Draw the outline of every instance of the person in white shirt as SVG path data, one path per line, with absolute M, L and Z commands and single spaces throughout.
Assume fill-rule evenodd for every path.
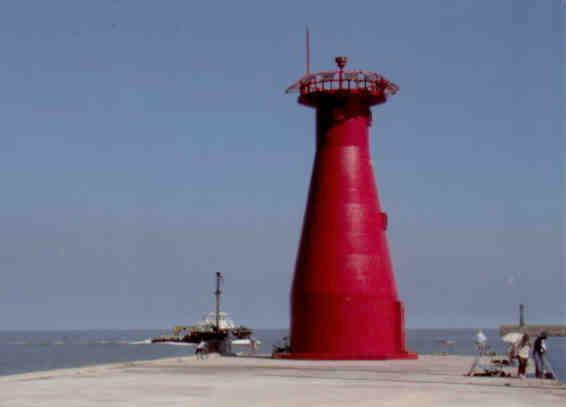
M 200 340 L 202 341 L 197 345 L 195 352 L 196 357 L 197 355 L 197 359 L 204 359 L 204 358 L 206 354 L 207 346 L 205 341 L 204 340 Z
M 487 338 L 481 329 L 478 331 L 476 335 L 475 342 L 477 347 L 480 354 L 480 356 L 485 354 L 487 351 L 488 347 L 487 342 Z
M 529 335 L 525 333 L 519 344 L 518 351 L 518 359 L 519 363 L 518 372 L 518 378 L 522 378 L 526 377 L 526 370 L 528 362 L 530 352 L 530 348 Z
M 533 347 L 533 357 L 535 365 L 535 374 L 537 378 L 544 378 L 544 358 L 547 351 L 545 339 L 546 341 L 547 337 L 546 332 L 541 332 L 537 337 L 534 342 Z

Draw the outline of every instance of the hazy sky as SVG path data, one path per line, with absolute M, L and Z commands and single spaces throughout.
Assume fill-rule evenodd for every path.
M 392 1 L 243 1 L 17 1 L 0 3 L 0 329 L 133 328 L 168 327 L 175 323 L 191 323 L 213 308 L 214 271 L 225 273 L 225 306 L 236 320 L 256 328 L 288 326 L 288 296 L 314 151 L 314 114 L 283 91 L 304 72 L 304 24 L 311 26 L 313 70 L 332 69 L 334 55 L 348 55 L 351 67 L 381 72 L 400 86 L 399 94 L 375 110 L 371 145 L 383 206 L 389 215 L 389 238 L 400 295 L 405 303 L 408 327 L 492 327 L 517 320 L 517 303 L 526 302 L 528 322 L 566 322 L 566 294 L 564 197 L 564 171 L 565 17 L 559 0 Z

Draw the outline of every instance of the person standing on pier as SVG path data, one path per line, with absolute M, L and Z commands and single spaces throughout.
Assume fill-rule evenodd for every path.
M 530 351 L 530 347 L 529 338 L 528 334 L 524 334 L 519 344 L 518 351 L 518 359 L 519 363 L 518 370 L 518 378 L 526 378 L 526 370 L 528 362 Z
M 537 337 L 534 342 L 533 347 L 533 357 L 535 365 L 535 374 L 536 378 L 543 378 L 544 376 L 545 359 L 546 349 L 546 342 L 547 336 L 546 332 L 541 332 Z
M 207 355 L 207 343 L 203 340 L 201 340 L 201 341 L 197 346 L 195 350 L 195 354 L 198 360 L 199 359 L 204 359 Z

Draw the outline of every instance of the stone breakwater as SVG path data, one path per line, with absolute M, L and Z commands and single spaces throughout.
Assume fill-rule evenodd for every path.
M 566 337 L 566 325 L 526 325 L 522 326 L 518 325 L 501 325 L 500 328 L 500 335 L 502 336 L 508 333 L 515 332 L 521 332 L 526 333 L 530 336 L 534 337 L 542 332 L 546 332 L 549 337 Z

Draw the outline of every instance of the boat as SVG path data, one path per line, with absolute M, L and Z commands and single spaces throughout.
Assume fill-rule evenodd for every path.
M 249 340 L 252 334 L 251 328 L 240 325 L 236 325 L 226 312 L 219 312 L 217 317 L 217 312 L 210 312 L 202 317 L 201 321 L 194 325 L 188 326 L 178 325 L 173 327 L 171 336 L 163 336 L 151 339 L 151 343 L 174 342 L 194 343 L 197 344 L 202 341 L 206 341 L 224 339 L 229 337 L 232 341 L 239 340 L 239 344 L 243 344 L 242 340 Z
M 207 343 L 209 349 L 219 349 L 223 348 L 222 344 L 229 342 L 230 345 L 247 345 L 254 348 L 259 342 L 252 338 L 252 330 L 245 326 L 235 324 L 228 314 L 220 311 L 221 284 L 223 280 L 222 273 L 216 273 L 216 291 L 214 292 L 216 299 L 216 311 L 205 314 L 199 322 L 191 326 L 179 325 L 174 326 L 172 330 L 172 335 L 168 336 L 162 336 L 151 339 L 151 343 L 184 343 L 197 344 L 203 341 Z

